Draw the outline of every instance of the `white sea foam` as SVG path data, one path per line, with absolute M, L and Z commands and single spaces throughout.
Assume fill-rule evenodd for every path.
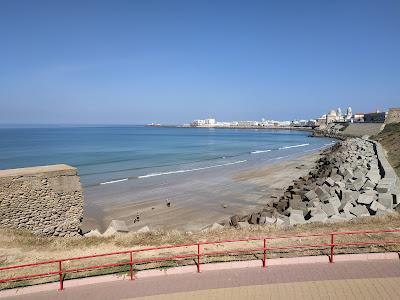
M 240 160 L 242 161 L 238 161 L 222 164 L 209 166 L 205 167 L 190 169 L 186 169 L 173 171 L 156 173 L 147 174 L 147 175 L 138 176 L 139 179 L 152 177 L 159 176 L 174 174 L 191 172 L 208 169 L 226 166 L 233 165 L 246 162 L 248 160 Z
M 255 150 L 257 151 L 252 151 L 251 154 L 256 154 L 268 152 L 272 151 L 270 150 Z
M 110 184 L 120 182 L 127 181 L 128 179 L 129 178 L 126 178 L 122 179 L 116 180 L 105 182 L 99 184 L 101 185 Z
M 279 150 L 281 150 L 293 148 L 308 146 L 310 144 L 308 143 L 304 144 L 302 144 L 290 146 L 287 146 L 279 148 Z

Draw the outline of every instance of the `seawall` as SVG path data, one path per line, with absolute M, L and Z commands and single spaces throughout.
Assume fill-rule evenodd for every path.
M 80 235 L 81 231 L 81 224 L 83 216 L 83 194 L 82 189 L 76 168 L 66 165 L 55 165 L 16 169 L 0 170 L 0 226 L 4 227 L 28 230 L 36 234 L 52 236 L 71 236 Z

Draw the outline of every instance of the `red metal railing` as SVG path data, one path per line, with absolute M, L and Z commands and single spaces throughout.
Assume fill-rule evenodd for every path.
M 0 274 L 5 271 L 54 264 L 58 265 L 58 270 L 56 271 L 0 279 L 0 283 L 4 283 L 45 277 L 59 275 L 59 290 L 64 290 L 64 281 L 63 276 L 67 274 L 100 269 L 129 265 L 129 273 L 131 281 L 135 279 L 133 269 L 133 265 L 138 264 L 166 261 L 170 261 L 182 259 L 196 258 L 197 272 L 200 272 L 201 257 L 214 256 L 222 254 L 245 253 L 263 252 L 263 267 L 267 268 L 267 251 L 271 251 L 297 249 L 306 249 L 325 248 L 330 249 L 329 260 L 330 264 L 334 262 L 334 249 L 338 247 L 363 246 L 374 245 L 391 245 L 400 244 L 400 240 L 388 240 L 357 242 L 335 242 L 335 236 L 342 236 L 393 233 L 400 233 L 400 229 L 395 229 L 391 230 L 376 230 L 362 231 L 309 234 L 287 235 L 268 237 L 254 237 L 242 239 L 204 242 L 200 242 L 189 244 L 181 244 L 131 250 L 77 257 L 45 261 L 36 263 L 27 264 L 4 267 L 0 268 Z M 121 262 L 67 269 L 62 267 L 67 262 L 78 261 L 88 259 L 118 255 L 129 254 L 129 260 Z M 251 241 L 263 241 L 263 247 L 204 252 L 201 251 L 201 246 L 210 245 L 216 245 Z M 187 248 L 190 247 L 196 247 L 197 251 L 193 253 L 133 260 L 135 254 L 152 251 L 179 248 Z M 300 238 L 311 238 L 313 237 L 329 237 L 330 241 L 326 243 L 298 245 L 276 246 L 267 247 L 267 241 Z

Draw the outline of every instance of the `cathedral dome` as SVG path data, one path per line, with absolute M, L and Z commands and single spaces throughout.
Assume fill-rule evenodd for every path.
M 331 110 L 328 115 L 331 116 L 336 116 L 337 114 L 335 110 Z

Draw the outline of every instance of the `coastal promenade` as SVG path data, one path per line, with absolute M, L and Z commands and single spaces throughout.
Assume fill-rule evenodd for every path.
M 250 263 L 247 267 L 240 267 L 232 265 L 227 269 L 218 268 L 214 265 L 210 265 L 208 271 L 198 274 L 193 271 L 178 271 L 168 275 L 160 275 L 151 274 L 141 277 L 134 281 L 120 279 L 108 281 L 94 280 L 89 284 L 81 285 L 72 283 L 62 292 L 54 290 L 22 294 L 16 293 L 13 298 L 9 290 L 5 299 L 146 299 L 294 299 L 319 299 L 323 298 L 342 299 L 393 299 L 400 298 L 400 261 L 397 253 L 381 254 L 347 255 L 339 256 L 337 262 L 331 264 L 326 262 L 326 257 L 316 257 L 300 260 L 293 264 L 277 260 L 265 269 Z

